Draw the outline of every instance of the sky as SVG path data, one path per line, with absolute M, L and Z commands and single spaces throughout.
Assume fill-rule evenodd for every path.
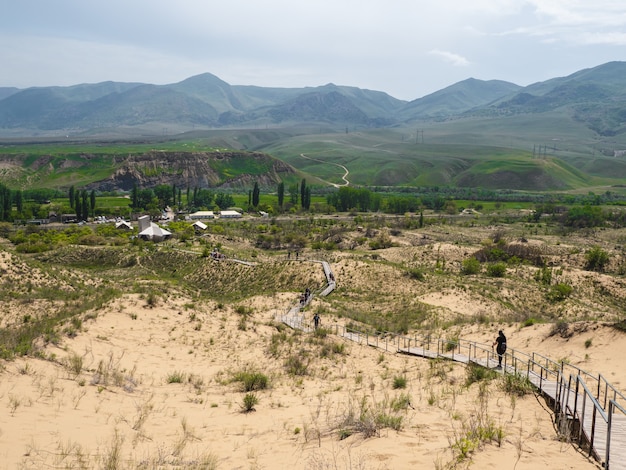
M 396 98 L 411 101 L 468 78 L 505 80 L 524 86 L 613 61 L 626 60 L 626 2 L 619 0 L 234 0 L 0 0 L 0 87 L 64 86 L 109 81 L 172 84 L 208 71 L 232 85 L 253 85 L 267 87 L 314 87 L 330 83 L 386 92 Z

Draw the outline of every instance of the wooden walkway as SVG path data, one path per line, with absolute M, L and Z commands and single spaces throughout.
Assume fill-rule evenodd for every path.
M 460 339 L 454 341 L 438 338 L 404 337 L 388 333 L 371 334 L 355 331 L 349 331 L 343 326 L 333 325 L 334 333 L 348 340 L 393 353 L 400 353 L 432 359 L 442 358 L 466 364 L 473 363 L 492 369 L 497 369 L 504 374 L 513 374 L 526 377 L 553 408 L 557 424 L 573 443 L 577 443 L 608 470 L 626 470 L 626 397 L 612 386 L 602 375 L 594 376 L 572 365 L 557 362 L 535 353 L 529 354 L 511 349 L 503 356 L 503 366 L 498 368 L 498 358 L 489 345 Z M 312 294 L 304 305 L 299 304 L 290 308 L 285 314 L 279 315 L 277 319 L 293 328 L 308 332 L 313 331 L 301 310 L 313 298 Z M 318 295 L 328 295 L 336 288 L 335 279 L 328 263 L 321 261 L 314 261 L 322 264 L 328 284 Z
M 514 350 L 505 354 L 502 368 L 498 370 L 503 373 L 520 375 L 527 378 L 534 386 L 551 404 L 556 414 L 556 420 L 566 420 L 572 442 L 577 443 L 607 469 L 616 470 L 626 470 L 626 411 L 623 407 L 626 399 L 609 384 L 604 384 L 605 395 L 604 402 L 610 392 L 614 395 L 615 410 L 608 409 L 600 403 L 600 389 L 603 382 L 599 382 L 595 395 L 583 381 L 583 375 L 592 376 L 586 372 L 578 370 L 576 376 L 566 377 L 562 370 L 563 366 L 544 358 L 547 365 L 539 365 L 535 355 L 527 355 Z M 466 364 L 472 362 L 491 369 L 497 369 L 498 363 L 497 355 L 492 353 L 490 346 L 466 341 L 467 347 L 461 347 L 462 340 L 454 343 L 454 347 L 445 347 L 453 343 L 439 339 L 419 340 L 415 338 L 403 338 L 392 335 L 371 335 L 344 330 L 336 332 L 345 339 L 391 352 L 395 352 L 432 359 L 442 358 Z M 622 401 L 622 405 L 616 402 L 618 398 Z M 523 355 L 524 364 L 519 359 Z M 411 346 L 411 342 L 420 344 Z
M 306 261 L 321 264 L 326 278 L 326 286 L 317 294 L 311 292 L 311 295 L 305 299 L 304 303 L 300 302 L 292 306 L 290 306 L 286 313 L 277 315 L 276 320 L 281 322 L 287 325 L 293 329 L 297 329 L 306 332 L 310 332 L 314 330 L 310 323 L 310 320 L 306 320 L 305 315 L 302 311 L 305 307 L 309 305 L 315 295 L 322 297 L 328 295 L 336 288 L 335 277 L 328 262 L 315 260 L 298 260 L 301 261 Z

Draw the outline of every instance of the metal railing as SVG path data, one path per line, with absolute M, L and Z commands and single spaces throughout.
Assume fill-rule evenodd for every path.
M 530 354 L 510 348 L 502 356 L 502 373 L 518 375 L 525 378 L 550 400 L 558 419 L 573 419 L 578 425 L 576 439 L 580 446 L 588 445 L 589 453 L 608 470 L 610 462 L 626 470 L 626 442 L 612 442 L 615 417 L 619 412 L 622 425 L 626 425 L 626 397 L 620 392 L 601 374 L 593 375 L 576 366 L 563 361 L 558 362 L 535 352 Z M 363 332 L 336 324 L 326 328 L 337 335 L 356 342 L 391 352 L 402 352 L 432 358 L 442 358 L 489 367 L 493 364 L 499 364 L 499 357 L 491 345 L 463 339 L 433 338 L 430 334 L 423 336 L 409 336 L 386 332 Z M 304 331 L 311 331 L 311 327 L 300 310 L 314 298 L 311 294 L 304 305 L 299 304 L 287 309 L 286 313 L 277 316 L 277 320 Z M 335 287 L 334 276 L 327 262 L 315 261 L 322 264 L 328 285 L 316 290 L 319 296 L 328 295 Z M 605 438 L 599 437 L 602 433 L 606 434 Z
M 526 378 L 545 396 L 549 398 L 557 415 L 562 419 L 570 418 L 578 422 L 576 440 L 579 446 L 588 446 L 589 454 L 602 464 L 605 469 L 609 469 L 609 464 L 626 467 L 626 443 L 621 443 L 620 454 L 613 451 L 612 440 L 616 413 L 626 422 L 626 397 L 611 384 L 600 374 L 596 376 L 574 365 L 564 362 L 557 362 L 543 355 L 534 352 L 530 354 L 510 348 L 502 356 L 502 369 L 504 373 L 513 374 Z M 430 334 L 422 336 L 409 336 L 386 332 L 366 332 L 336 324 L 329 329 L 337 335 L 358 343 L 382 349 L 388 352 L 400 352 L 419 355 L 432 358 L 438 357 L 467 363 L 472 362 L 488 368 L 498 364 L 498 355 L 490 345 L 474 341 L 459 339 L 434 338 Z

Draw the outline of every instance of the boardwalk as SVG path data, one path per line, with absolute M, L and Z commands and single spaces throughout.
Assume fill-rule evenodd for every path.
M 553 408 L 559 429 L 596 459 L 606 470 L 626 470 L 626 397 L 613 387 L 602 375 L 594 376 L 572 365 L 556 362 L 542 355 L 509 349 L 503 357 L 502 367 L 497 369 L 504 374 L 514 374 L 528 379 Z M 453 341 L 440 338 L 424 337 L 405 337 L 389 333 L 369 334 L 347 329 L 343 326 L 334 325 L 334 333 L 347 340 L 373 347 L 392 353 L 400 353 L 432 359 L 442 358 L 466 364 L 473 363 L 493 369 L 498 367 L 498 358 L 490 345 L 460 339 Z M 307 332 L 312 330 L 300 309 L 306 305 L 295 305 L 277 319 L 294 328 Z M 328 284 L 318 295 L 328 295 L 336 288 L 335 278 L 327 262 L 315 261 L 322 264 Z
M 558 421 L 567 424 L 562 429 L 570 429 L 572 442 L 576 442 L 606 468 L 614 470 L 626 470 L 626 398 L 609 384 L 602 376 L 595 377 L 573 366 L 557 363 L 537 354 L 529 355 L 520 351 L 510 350 L 504 355 L 503 366 L 499 371 L 503 373 L 520 375 L 528 379 L 553 407 Z M 443 358 L 466 364 L 471 362 L 494 370 L 498 364 L 497 356 L 488 345 L 462 340 L 454 342 L 437 338 L 411 338 L 392 335 L 372 335 L 346 330 L 342 327 L 337 327 L 337 334 L 348 340 L 389 351 L 432 359 Z M 570 375 L 565 374 L 567 368 L 572 369 Z M 589 383 L 594 383 L 591 390 Z
M 305 332 L 309 332 L 313 330 L 309 322 L 305 319 L 305 315 L 302 311 L 302 309 L 309 305 L 316 294 L 312 292 L 304 301 L 289 307 L 286 313 L 278 315 L 277 320 L 291 327 Z M 321 264 L 323 270 L 326 278 L 326 285 L 317 295 L 321 297 L 329 295 L 336 288 L 335 278 L 330 266 L 326 261 L 310 260 L 301 260 L 304 262 L 311 262 Z

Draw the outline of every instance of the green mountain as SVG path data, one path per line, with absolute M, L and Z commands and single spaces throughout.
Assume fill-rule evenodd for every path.
M 613 136 L 626 132 L 626 62 L 612 62 L 597 67 L 580 71 L 566 77 L 552 79 L 544 82 L 531 85 L 497 103 L 490 104 L 481 110 L 470 110 L 467 115 L 508 116 L 515 114 L 539 114 L 558 110 L 564 115 L 570 115 L 600 136 Z
M 232 86 L 212 74 L 201 74 L 171 85 L 108 82 L 67 87 L 44 87 L 21 90 L 0 87 L 0 159 L 12 162 L 11 170 L 0 174 L 0 180 L 9 183 L 18 170 L 21 148 L 11 146 L 18 141 L 57 140 L 76 146 L 70 153 L 84 154 L 85 142 L 115 140 L 148 142 L 148 149 L 170 147 L 182 155 L 193 147 L 200 149 L 231 149 L 269 154 L 292 166 L 297 172 L 323 184 L 344 185 L 344 173 L 351 185 L 386 186 L 433 186 L 442 185 L 543 191 L 622 187 L 626 174 L 626 62 L 613 62 L 524 87 L 503 81 L 467 79 L 412 102 L 398 100 L 382 92 L 329 84 L 318 87 L 292 88 L 269 88 L 253 86 Z M 40 171 L 17 182 L 42 185 L 61 186 L 72 180 L 71 167 L 78 164 L 68 156 L 66 163 L 50 164 L 45 175 Z M 81 164 L 81 181 L 98 186 L 120 167 L 110 162 L 99 167 L 95 177 Z M 26 151 L 23 176 L 34 170 L 29 166 L 30 156 Z M 198 184 L 225 184 L 198 177 Z M 80 157 L 77 161 L 88 161 L 91 169 L 96 161 Z M 179 168 L 166 178 L 184 171 Z
M 470 78 L 410 102 L 398 100 L 383 92 L 329 84 L 318 87 L 292 88 L 269 88 L 250 86 L 233 86 L 209 73 L 194 76 L 175 84 L 159 85 L 108 82 L 61 87 L 42 87 L 19 90 L 0 87 L 0 135 L 11 136 L 81 134 L 85 135 L 114 134 L 116 129 L 128 136 L 134 130 L 137 135 L 156 134 L 169 127 L 175 133 L 201 128 L 206 129 L 230 127 L 288 126 L 317 123 L 364 129 L 411 125 L 419 121 L 436 121 L 475 118 L 499 118 L 522 114 L 540 114 L 557 110 L 602 136 L 621 134 L 626 128 L 626 62 L 612 62 L 590 69 L 583 70 L 566 77 L 556 78 L 524 87 L 498 80 L 484 81 Z
M 521 87 L 509 82 L 496 80 L 484 81 L 470 78 L 419 99 L 412 101 L 402 108 L 399 114 L 406 120 L 443 117 L 447 117 L 461 114 L 476 107 L 490 103 L 518 91 Z

